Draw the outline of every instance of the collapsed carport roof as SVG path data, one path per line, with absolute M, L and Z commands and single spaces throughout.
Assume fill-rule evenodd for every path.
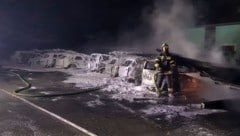
M 187 67 L 194 68 L 198 71 L 204 73 L 205 76 L 208 76 L 214 80 L 237 85 L 240 85 L 240 69 L 236 67 L 226 67 L 218 65 L 212 63 L 206 62 L 201 61 L 187 58 L 178 55 L 174 55 L 175 58 L 179 65 L 185 66 Z

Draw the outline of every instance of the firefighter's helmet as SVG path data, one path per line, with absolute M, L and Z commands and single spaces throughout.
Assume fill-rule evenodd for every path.
M 161 46 L 161 48 L 169 48 L 169 45 L 167 43 L 163 43 Z
M 168 53 L 169 51 L 169 45 L 167 43 L 163 43 L 161 46 L 162 53 L 163 52 L 164 52 Z

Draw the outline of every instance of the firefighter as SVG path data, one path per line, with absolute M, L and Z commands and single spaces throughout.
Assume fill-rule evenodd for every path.
M 154 64 L 155 62 L 155 67 L 158 72 L 157 79 L 155 79 L 156 85 L 156 91 L 159 97 L 160 96 L 163 95 L 161 94 L 167 93 L 169 97 L 174 97 L 173 94 L 175 90 L 174 91 L 173 84 L 173 73 L 176 68 L 176 63 L 172 56 L 169 52 L 169 48 L 168 44 L 165 43 L 161 45 L 161 51 L 160 55 L 156 58 Z M 167 92 L 165 91 L 166 85 L 167 87 Z

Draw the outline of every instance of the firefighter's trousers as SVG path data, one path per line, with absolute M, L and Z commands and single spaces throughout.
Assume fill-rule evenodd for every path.
M 158 90 L 162 92 L 157 92 L 160 93 L 166 91 L 169 93 L 173 93 L 173 76 L 172 74 L 164 73 L 159 73 L 157 80 L 157 84 L 159 88 Z M 165 90 L 166 89 L 168 90 Z

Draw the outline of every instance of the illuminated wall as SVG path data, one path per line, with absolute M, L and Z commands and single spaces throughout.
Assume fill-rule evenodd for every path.
M 228 25 L 216 26 L 216 45 L 233 44 L 237 45 L 236 46 L 237 52 L 240 53 L 240 24 L 237 24 L 233 25 Z
M 191 41 L 193 43 L 198 46 L 202 46 L 204 45 L 205 37 L 205 29 L 204 27 L 200 27 L 198 28 L 194 28 L 186 30 L 186 31 L 185 35 L 187 40 Z
M 216 27 L 215 32 L 216 30 L 215 39 L 215 45 L 219 46 L 228 44 L 232 44 L 236 45 L 236 50 L 239 55 L 240 53 L 240 24 L 226 24 L 224 25 L 216 25 Z M 194 43 L 199 46 L 204 46 L 205 42 L 205 35 L 206 29 L 203 25 L 203 27 L 194 28 L 186 30 L 186 31 L 185 35 L 188 40 Z

